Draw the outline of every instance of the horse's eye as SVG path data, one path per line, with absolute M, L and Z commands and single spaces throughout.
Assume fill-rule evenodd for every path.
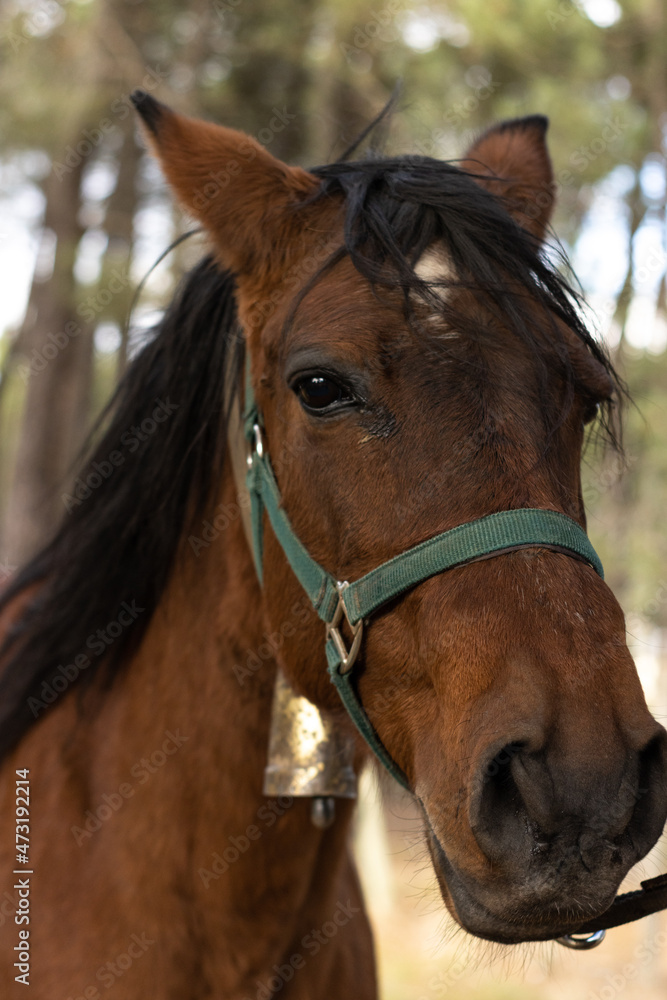
M 583 421 L 584 425 L 591 423 L 598 415 L 600 408 L 600 404 L 597 402 L 590 402 L 586 407 L 583 416 Z
M 297 393 L 304 406 L 309 409 L 322 411 L 340 403 L 351 402 L 352 398 L 347 390 L 329 377 L 316 375 L 318 376 L 308 376 L 300 380 L 295 387 Z

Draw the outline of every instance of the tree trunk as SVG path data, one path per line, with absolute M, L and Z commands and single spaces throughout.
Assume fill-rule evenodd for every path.
M 45 184 L 46 206 L 44 230 L 54 233 L 56 243 L 52 275 L 43 282 L 35 275 L 29 309 L 20 338 L 22 357 L 17 370 L 26 387 L 13 483 L 7 510 L 5 530 L 5 558 L 12 564 L 20 564 L 32 555 L 51 533 L 65 511 L 60 495 L 65 485 L 72 461 L 83 440 L 86 430 L 86 401 L 89 395 L 92 355 L 92 330 L 76 312 L 74 265 L 82 230 L 79 220 L 81 176 L 84 164 L 83 160 L 59 179 L 52 171 Z
M 104 294 L 104 301 L 112 295 L 100 318 L 109 319 L 119 328 L 121 338 L 118 355 L 118 376 L 122 376 L 127 363 L 129 309 L 132 303 L 134 291 L 130 278 L 130 273 L 134 243 L 134 218 L 137 208 L 137 174 L 142 154 L 135 140 L 133 118 L 128 118 L 124 124 L 124 137 L 122 146 L 118 154 L 118 171 L 115 189 L 109 198 L 104 227 L 108 236 L 108 245 L 103 261 L 98 290 Z

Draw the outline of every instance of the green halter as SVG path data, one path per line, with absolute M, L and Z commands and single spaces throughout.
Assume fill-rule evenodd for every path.
M 576 522 L 564 514 L 549 510 L 528 508 L 503 511 L 459 525 L 399 554 L 352 583 L 338 581 L 313 560 L 295 533 L 283 508 L 280 494 L 263 441 L 261 419 L 248 376 L 246 383 L 244 431 L 249 445 L 247 483 L 250 496 L 254 558 L 260 582 L 263 578 L 263 516 L 264 510 L 293 571 L 320 617 L 327 625 L 325 648 L 329 674 L 354 724 L 375 755 L 399 783 L 410 791 L 406 776 L 391 758 L 362 707 L 352 681 L 352 669 L 361 645 L 364 621 L 386 602 L 430 577 L 478 558 L 522 546 L 537 546 L 555 549 L 586 560 L 603 579 L 602 565 L 585 532 Z M 339 627 L 344 616 L 354 636 L 348 650 Z

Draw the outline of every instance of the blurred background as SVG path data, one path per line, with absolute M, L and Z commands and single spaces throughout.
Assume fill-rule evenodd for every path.
M 129 326 L 128 316 L 138 283 L 170 243 L 188 228 L 138 139 L 128 96 L 138 86 L 180 110 L 246 130 L 278 156 L 308 166 L 334 159 L 384 104 L 400 78 L 403 94 L 386 141 L 388 150 L 457 158 L 481 129 L 499 119 L 537 112 L 547 114 L 559 196 L 554 229 L 567 251 L 589 301 L 591 326 L 605 339 L 638 404 L 626 413 L 626 459 L 587 450 L 584 488 L 591 536 L 627 615 L 629 639 L 649 701 L 659 719 L 667 717 L 667 307 L 665 242 L 667 98 L 667 9 L 662 0 L 441 0 L 430 3 L 335 0 L 159 0 L 1 0 L 0 16 L 0 579 L 31 554 L 66 511 L 62 498 L 73 482 L 72 464 L 90 426 L 181 275 L 202 250 L 190 240 L 176 248 L 152 273 L 140 294 Z M 450 998 L 658 998 L 667 992 L 667 922 L 659 916 L 611 933 L 600 949 L 581 955 L 552 946 L 494 951 L 466 940 L 445 917 L 409 802 L 391 792 L 382 797 L 369 771 L 356 837 L 377 934 L 384 1000 Z M 661 844 L 630 881 L 659 874 L 667 860 Z

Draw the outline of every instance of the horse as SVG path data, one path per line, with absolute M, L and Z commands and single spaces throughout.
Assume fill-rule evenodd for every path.
M 342 797 L 327 822 L 315 823 L 308 798 L 262 795 L 274 689 L 278 672 L 349 740 L 357 773 L 373 750 L 415 799 L 443 901 L 456 923 L 473 935 L 501 943 L 549 939 L 603 918 L 625 874 L 657 842 L 667 814 L 665 731 L 649 713 L 625 639 L 624 618 L 585 533 L 580 467 L 585 437 L 593 427 L 613 442 L 623 386 L 607 354 L 583 323 L 577 294 L 544 249 L 556 193 L 542 115 L 505 121 L 482 133 L 457 164 L 422 156 L 357 155 L 311 170 L 285 165 L 249 135 L 184 116 L 140 91 L 133 96 L 146 138 L 179 202 L 207 230 L 211 250 L 189 275 L 126 374 L 102 419 L 55 536 L 11 581 L 2 598 L 1 746 L 4 770 L 0 836 L 2 997 L 19 997 L 27 982 L 35 999 L 265 1000 L 278 993 L 293 1000 L 377 997 L 372 935 L 348 843 L 354 802 Z M 248 482 L 236 475 L 232 452 L 248 446 Z

